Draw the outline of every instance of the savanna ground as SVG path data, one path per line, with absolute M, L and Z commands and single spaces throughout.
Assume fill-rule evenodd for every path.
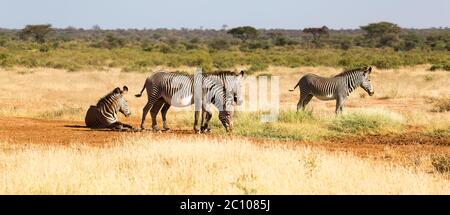
M 449 194 L 450 148 L 450 87 L 449 73 L 442 71 L 428 71 L 429 65 L 384 70 L 375 69 L 371 78 L 376 94 L 370 98 L 361 88 L 354 92 L 346 102 L 343 116 L 334 116 L 334 102 L 317 101 L 314 97 L 306 111 L 297 113 L 295 109 L 299 94 L 298 90 L 289 93 L 303 73 L 313 73 L 328 76 L 338 73 L 343 69 L 324 67 L 302 67 L 296 68 L 270 67 L 263 73 L 280 77 L 280 114 L 277 122 L 263 123 L 259 117 L 266 112 L 236 112 L 234 121 L 235 129 L 232 134 L 227 135 L 214 114 L 212 122 L 213 130 L 212 134 L 195 135 L 192 130 L 193 111 L 173 108 L 168 112 L 168 121 L 172 131 L 163 133 L 143 132 L 114 132 L 102 130 L 93 131 L 82 127 L 85 113 L 89 106 L 115 87 L 126 85 L 131 89 L 127 99 L 133 115 L 129 118 L 120 117 L 121 121 L 138 127 L 146 98 L 136 98 L 132 95 L 140 91 L 146 77 L 151 73 L 125 72 L 120 69 L 109 69 L 105 71 L 81 71 L 73 72 L 44 68 L 12 68 L 0 70 L 0 117 L 2 124 L 0 128 L 0 193 L 7 194 L 137 193 L 154 194 Z M 169 70 L 182 70 L 193 72 L 195 68 L 183 67 Z M 146 126 L 150 128 L 150 116 Z

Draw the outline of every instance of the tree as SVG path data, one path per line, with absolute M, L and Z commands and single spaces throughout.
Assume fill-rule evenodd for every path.
M 282 33 L 278 32 L 269 32 L 267 35 L 271 40 L 274 45 L 278 46 L 282 46 L 295 44 L 296 43 L 289 38 L 283 35 Z
M 420 46 L 421 45 L 423 44 L 423 38 L 417 34 L 412 32 L 405 35 L 401 35 L 402 42 L 399 48 L 402 50 L 408 51 Z
M 213 39 L 208 45 L 209 48 L 215 50 L 225 50 L 229 48 L 230 46 L 229 42 L 227 40 L 220 38 L 216 38 L 218 39 Z
M 41 43 L 45 42 L 45 38 L 47 34 L 53 31 L 53 30 L 50 24 L 46 24 L 44 25 L 28 25 L 23 29 L 20 32 L 20 37 L 23 39 L 27 39 L 30 37 L 32 37 L 36 42 Z
M 250 26 L 242 26 L 244 27 L 239 27 L 228 30 L 227 33 L 232 35 L 233 37 L 238 38 L 245 42 L 246 41 L 250 39 L 254 39 L 257 38 L 259 33 L 258 33 L 257 29 L 254 28 Z
M 100 26 L 96 24 L 97 25 L 93 25 L 91 29 L 95 31 L 101 31 L 102 30 Z
M 361 26 L 360 28 L 366 32 L 365 37 L 368 41 L 370 46 L 381 47 L 394 47 L 399 41 L 399 35 L 401 31 L 401 29 L 397 24 L 386 22 L 380 22 L 378 23 L 372 23 L 366 26 Z
M 228 25 L 227 24 L 223 24 L 222 26 L 222 30 L 225 31 L 228 29 Z
M 324 26 L 320 27 L 322 28 L 307 28 L 303 29 L 304 34 L 305 33 L 308 33 L 312 35 L 312 40 L 316 47 L 320 47 L 321 45 L 321 39 L 323 36 L 327 36 L 329 35 L 329 31 L 328 27 Z
M 105 40 L 107 44 L 107 48 L 111 49 L 116 48 L 120 48 L 124 46 L 125 44 L 125 40 L 121 38 L 115 37 L 115 36 L 111 34 L 107 34 Z

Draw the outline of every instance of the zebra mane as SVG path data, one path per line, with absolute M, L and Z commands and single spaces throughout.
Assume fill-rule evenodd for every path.
M 115 89 L 106 95 L 99 99 L 98 103 L 97 101 L 97 107 L 98 105 L 99 104 L 106 102 L 104 101 L 106 100 L 112 96 L 112 95 L 116 94 L 120 94 L 120 88 L 115 88 Z
M 177 70 L 178 71 L 173 71 L 169 72 L 172 73 L 182 75 L 191 75 L 191 74 L 185 71 L 181 71 Z
M 203 72 L 201 73 L 205 76 L 218 75 L 238 75 L 238 73 L 230 71 L 222 70 L 224 71 L 211 71 Z M 180 71 L 176 70 L 178 71 L 171 71 L 170 73 L 182 75 L 193 75 L 185 71 Z
M 234 76 L 238 75 L 238 73 L 230 71 L 222 70 L 224 71 L 217 71 L 205 72 L 201 73 L 205 76 L 218 75 L 234 75 Z
M 367 69 L 367 67 L 359 67 L 361 68 L 357 68 L 346 70 L 334 76 L 334 77 L 338 77 L 347 76 L 347 75 L 356 73 L 361 72 L 365 72 Z

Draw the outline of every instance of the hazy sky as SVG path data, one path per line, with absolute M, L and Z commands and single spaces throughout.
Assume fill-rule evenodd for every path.
M 89 28 L 96 24 L 103 28 L 182 28 L 199 28 L 199 27 L 220 29 L 223 24 L 233 27 L 245 25 L 250 25 L 259 28 L 282 28 L 295 29 L 325 25 L 333 29 L 348 28 L 357 28 L 372 22 L 387 21 L 396 23 L 403 27 L 413 27 L 417 28 L 432 27 L 450 27 L 450 0 L 311 0 L 307 1 L 293 0 L 224 0 L 220 1 L 206 0 L 160 0 L 156 1 L 148 0 L 20 0 L 0 0 L 0 28 L 22 28 L 27 24 L 38 24 L 49 23 L 56 27 L 65 27 L 69 26 Z

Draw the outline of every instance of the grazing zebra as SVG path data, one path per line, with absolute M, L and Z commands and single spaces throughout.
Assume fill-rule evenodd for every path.
M 85 119 L 86 126 L 90 128 L 104 128 L 117 129 L 121 130 L 126 128 L 129 129 L 133 129 L 131 125 L 129 125 L 119 122 L 117 117 L 117 113 L 120 112 L 127 117 L 131 114 L 129 110 L 127 102 L 122 94 L 128 92 L 127 86 L 124 86 L 122 90 L 118 87 L 108 94 L 99 100 L 96 106 L 90 106 L 86 114 Z
M 313 74 L 307 74 L 302 77 L 294 88 L 289 91 L 294 91 L 297 86 L 299 86 L 300 94 L 300 98 L 297 107 L 297 111 L 301 108 L 303 110 L 313 97 L 314 96 L 321 100 L 336 100 L 336 114 L 342 113 L 343 104 L 353 90 L 360 86 L 371 96 L 375 93 L 374 92 L 369 79 L 369 75 L 372 70 L 371 66 L 370 68 L 365 67 L 346 71 L 329 78 L 320 76 Z
M 198 122 L 199 108 L 201 107 L 196 106 L 194 125 L 195 132 L 205 132 L 209 131 L 208 124 L 212 116 L 211 103 L 219 109 L 219 118 L 227 131 L 233 130 L 232 113 L 232 104 L 234 100 L 239 106 L 242 102 L 241 87 L 241 79 L 243 75 L 243 71 L 239 74 L 227 71 L 223 71 L 207 74 L 201 74 L 191 75 L 161 71 L 153 74 L 147 78 L 141 91 L 136 97 L 140 97 L 145 89 L 147 89 L 148 100 L 143 110 L 141 129 L 145 129 L 144 125 L 147 113 L 151 108 L 152 124 L 152 129 L 157 131 L 156 116 L 162 106 L 163 128 L 168 130 L 166 119 L 166 114 L 170 106 L 181 107 L 189 106 L 195 103 L 197 105 L 195 101 L 194 88 L 197 92 L 201 90 L 201 106 L 202 110 L 201 129 L 199 130 L 197 126 Z

